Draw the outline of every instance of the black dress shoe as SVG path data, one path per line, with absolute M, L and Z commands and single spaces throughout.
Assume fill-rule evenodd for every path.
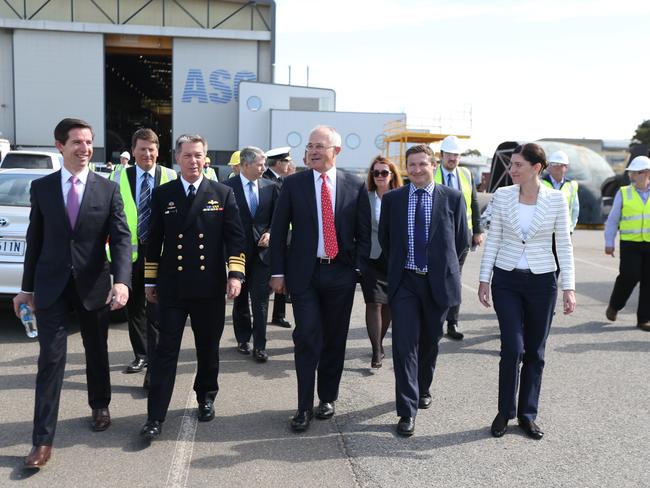
M 519 425 L 526 434 L 529 437 L 535 440 L 539 440 L 543 438 L 544 434 L 536 424 L 534 421 L 526 419 L 520 418 L 518 420 Z
M 98 409 L 92 409 L 92 419 L 91 424 L 93 431 L 97 432 L 106 431 L 111 424 L 111 419 L 110 414 L 108 408 L 102 408 Z
M 610 306 L 608 306 L 605 313 L 607 319 L 611 321 L 616 321 L 617 317 L 617 311 Z
M 334 402 L 324 402 L 320 401 L 318 406 L 316 410 L 315 415 L 318 419 L 322 419 L 323 420 L 332 418 L 335 413 L 335 407 Z
M 209 401 L 199 402 L 198 409 L 198 421 L 205 422 L 213 420 L 215 416 L 215 411 L 213 402 L 208 400 Z
M 265 350 L 261 349 L 253 349 L 253 355 L 254 359 L 258 362 L 265 363 L 268 359 L 268 354 Z
M 500 414 L 497 414 L 491 425 L 491 432 L 492 436 L 497 438 L 502 437 L 506 433 L 508 425 L 508 421 L 505 417 Z
M 432 403 L 432 398 L 429 392 L 424 394 L 420 395 L 418 403 L 418 409 L 427 409 L 431 407 Z
M 415 425 L 415 421 L 414 417 L 409 417 L 403 416 L 405 417 L 401 417 L 397 425 L 397 433 L 402 436 L 408 437 L 414 434 Z
M 291 324 L 284 318 L 273 318 L 271 322 L 271 324 L 281 327 L 286 328 L 291 328 Z
M 141 429 L 140 434 L 142 437 L 150 441 L 160 436 L 162 429 L 162 422 L 158 421 L 154 421 L 148 420 Z
M 250 346 L 248 342 L 244 342 L 242 343 L 238 343 L 236 350 L 240 353 L 245 355 L 249 355 L 250 353 Z
M 451 339 L 456 340 L 461 340 L 464 338 L 464 334 L 460 332 L 458 325 L 456 324 L 450 323 L 452 324 L 448 324 L 447 332 L 447 336 Z
M 150 386 L 150 378 L 151 376 L 149 370 L 147 370 L 143 383 L 143 389 L 148 390 L 149 390 Z
M 309 426 L 310 422 L 313 417 L 313 410 L 306 410 L 304 411 L 297 411 L 292 419 L 290 424 L 293 431 L 298 432 L 303 432 L 307 430 Z
M 127 366 L 125 373 L 130 374 L 142 372 L 148 365 L 148 361 L 143 358 L 136 358 L 132 363 Z

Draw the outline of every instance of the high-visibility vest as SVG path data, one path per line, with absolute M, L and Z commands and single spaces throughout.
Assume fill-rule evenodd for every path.
M 88 166 L 89 170 L 95 172 L 96 170 L 96 163 L 90 162 L 89 161 Z
M 120 188 L 120 194 L 122 198 L 124 207 L 124 211 L 129 229 L 131 234 L 132 258 L 132 262 L 136 261 L 138 257 L 138 238 L 137 234 L 138 216 L 138 206 L 134 199 L 131 189 L 128 177 L 122 177 L 125 171 L 119 171 L 116 173 L 112 173 L 111 176 Z M 160 165 L 161 171 L 161 178 L 160 183 L 161 185 L 177 178 L 176 171 Z M 109 245 L 107 242 L 106 247 L 107 260 L 111 261 Z
M 124 169 L 125 169 L 123 165 L 121 163 L 117 163 L 119 164 L 114 165 L 111 174 L 110 174 L 108 179 L 112 181 L 116 181 L 117 182 L 119 178 L 118 176 L 120 172 Z
M 456 168 L 458 176 L 461 191 L 465 200 L 468 226 L 471 232 L 473 230 L 472 219 L 471 199 L 472 195 L 472 183 L 471 174 L 467 168 L 459 166 Z M 435 184 L 447 185 L 443 180 L 443 175 L 441 165 L 438 165 L 434 177 Z
M 204 175 L 206 178 L 214 181 L 218 181 L 218 179 L 215 170 L 211 167 L 204 167 L 203 171 Z
M 559 189 L 564 195 L 568 205 L 570 216 L 573 220 L 573 214 L 574 204 L 578 194 L 578 182 L 574 180 L 565 180 L 562 184 Z M 554 188 L 553 184 L 548 178 L 543 178 L 541 183 L 552 189 Z
M 622 200 L 621 218 L 619 222 L 620 239 L 623 241 L 640 242 L 650 242 L 650 198 L 644 204 L 638 192 L 634 189 L 633 185 L 628 185 L 620 188 Z

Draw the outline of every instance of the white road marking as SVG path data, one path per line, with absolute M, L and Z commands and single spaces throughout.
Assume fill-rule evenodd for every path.
M 474 293 L 478 293 L 478 289 L 468 285 L 464 283 L 462 283 L 462 287 L 463 287 L 473 292 Z
M 574 257 L 574 261 L 580 262 L 586 264 L 590 266 L 594 266 L 607 270 L 617 273 L 619 272 L 619 269 L 599 264 L 592 261 L 585 260 L 583 259 Z
M 190 389 L 187 400 L 175 448 L 173 459 L 170 467 L 166 484 L 166 488 L 186 488 L 192 456 L 195 436 L 198 422 L 198 419 L 193 410 L 196 403 L 196 393 Z

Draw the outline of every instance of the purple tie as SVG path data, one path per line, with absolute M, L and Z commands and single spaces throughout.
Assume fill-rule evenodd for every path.
M 68 192 L 67 197 L 67 212 L 71 227 L 74 230 L 80 207 L 79 195 L 78 191 L 76 187 L 78 180 L 77 176 L 72 175 L 69 180 L 71 182 L 71 186 Z

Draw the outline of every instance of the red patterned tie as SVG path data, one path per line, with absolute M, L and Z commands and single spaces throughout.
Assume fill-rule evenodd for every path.
M 322 181 L 321 192 L 322 228 L 324 240 L 325 253 L 329 258 L 334 259 L 338 253 L 338 247 L 331 197 L 328 185 L 327 184 L 327 175 L 323 173 L 321 176 Z

